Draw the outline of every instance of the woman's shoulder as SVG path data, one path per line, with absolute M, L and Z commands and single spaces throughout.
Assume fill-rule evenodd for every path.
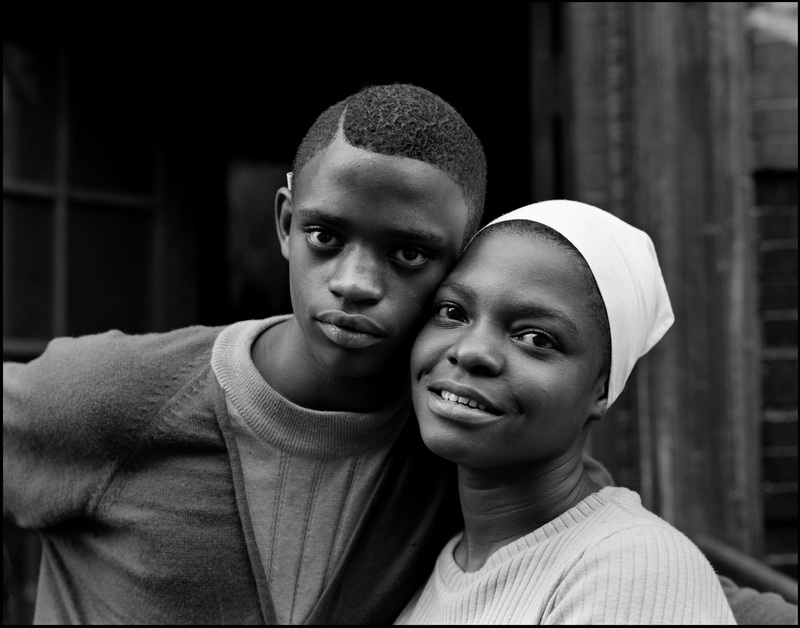
M 609 487 L 594 495 L 603 503 L 584 523 L 584 537 L 574 561 L 559 584 L 554 598 L 556 613 L 579 610 L 586 613 L 577 624 L 598 617 L 597 612 L 611 623 L 734 623 L 722 589 L 711 565 L 697 546 L 683 533 L 664 519 L 644 508 L 638 494 L 625 488 Z
M 703 579 L 716 580 L 712 566 L 701 551 L 686 534 L 661 517 L 645 508 L 638 493 L 624 487 L 606 487 L 590 496 L 580 505 L 586 516 L 572 526 L 568 552 L 572 570 L 581 566 L 604 571 L 618 569 L 626 573 L 649 572 L 657 568 L 664 573 L 678 569 L 683 569 L 682 565 L 693 564 L 693 574 Z
M 703 553 L 686 534 L 661 517 L 645 508 L 636 492 L 620 487 L 607 487 L 596 494 L 605 504 L 597 510 L 596 516 L 587 520 L 587 529 L 580 558 L 576 563 L 589 571 L 602 572 L 601 579 L 612 581 L 618 578 L 634 587 L 638 577 L 644 577 L 653 584 L 658 581 L 663 586 L 696 586 L 702 589 L 712 590 L 723 600 L 722 590 L 713 568 Z
M 616 522 L 622 527 L 639 525 L 660 527 L 665 526 L 671 527 L 668 522 L 644 506 L 640 495 L 635 491 L 624 487 L 614 486 L 609 486 L 601 489 L 590 497 L 596 505 L 595 509 L 598 514 L 603 513 L 606 519 Z

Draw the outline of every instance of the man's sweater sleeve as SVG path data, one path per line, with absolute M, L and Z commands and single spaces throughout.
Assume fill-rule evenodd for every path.
M 197 345 L 208 333 L 196 332 L 134 336 L 113 331 L 102 334 L 52 340 L 41 356 L 27 364 L 3 363 L 3 491 L 4 515 L 23 528 L 43 528 L 79 516 L 90 514 L 100 501 L 115 474 L 144 431 L 177 386 L 197 353 Z
M 739 625 L 798 625 L 798 606 L 790 603 L 776 593 L 768 592 L 761 592 L 745 587 L 740 587 L 727 577 L 720 576 L 720 581 L 734 615 Z

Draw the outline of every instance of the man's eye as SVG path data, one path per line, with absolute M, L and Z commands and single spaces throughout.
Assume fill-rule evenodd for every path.
M 532 330 L 513 336 L 522 343 L 541 349 L 557 349 L 558 345 L 554 337 L 545 332 L 537 330 Z
M 463 311 L 459 307 L 452 304 L 443 303 L 445 304 L 437 304 L 435 307 L 435 315 L 440 318 L 462 322 L 466 322 L 466 317 Z
M 307 232 L 306 237 L 311 244 L 315 246 L 327 248 L 338 247 L 342 246 L 341 241 L 335 236 L 326 231 L 319 229 L 312 229 Z
M 419 249 L 411 247 L 405 247 L 392 252 L 389 257 L 398 261 L 407 266 L 416 267 L 423 265 L 428 261 L 428 257 Z

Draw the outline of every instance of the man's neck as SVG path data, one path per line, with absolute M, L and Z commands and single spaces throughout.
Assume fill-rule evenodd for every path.
M 407 368 L 398 364 L 370 377 L 340 377 L 325 371 L 310 357 L 299 352 L 297 347 L 302 346 L 292 335 L 299 332 L 292 318 L 284 323 L 270 327 L 257 338 L 250 352 L 256 368 L 267 383 L 281 395 L 293 403 L 308 409 L 324 411 L 370 412 L 379 410 L 394 401 L 407 385 Z
M 455 558 L 461 568 L 469 572 L 479 570 L 491 555 L 502 547 L 536 530 L 559 516 L 599 489 L 583 470 L 580 449 L 564 459 L 543 469 L 528 469 L 499 473 L 490 471 L 459 468 L 459 492 L 465 525 L 464 535 L 455 550 Z

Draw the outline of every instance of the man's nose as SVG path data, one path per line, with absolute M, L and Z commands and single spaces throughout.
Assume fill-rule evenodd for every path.
M 375 254 L 361 247 L 354 247 L 346 250 L 338 257 L 333 276 L 329 280 L 329 289 L 332 293 L 348 302 L 356 303 L 361 302 L 379 302 L 384 294 L 381 262 Z

